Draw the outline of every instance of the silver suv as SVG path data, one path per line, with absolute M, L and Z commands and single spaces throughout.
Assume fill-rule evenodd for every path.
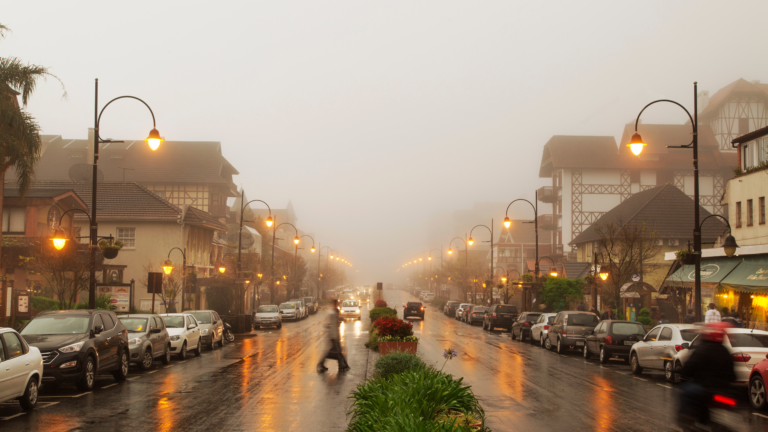
M 198 310 L 196 311 L 186 311 L 184 312 L 194 316 L 200 326 L 202 340 L 202 344 L 206 345 L 212 351 L 217 343 L 219 347 L 223 346 L 224 323 L 216 311 L 210 310 Z
M 568 349 L 578 348 L 583 349 L 585 345 L 585 341 L 586 335 L 590 334 L 600 321 L 597 315 L 591 312 L 575 311 L 564 311 L 558 313 L 548 331 L 546 337 L 545 346 L 555 346 L 556 350 L 560 355 Z

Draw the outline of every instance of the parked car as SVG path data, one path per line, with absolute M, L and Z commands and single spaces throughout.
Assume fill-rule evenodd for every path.
M 299 310 L 299 319 L 301 320 L 305 319 L 308 315 L 307 309 L 303 300 L 297 299 L 293 299 L 289 301 L 297 305 L 297 309 Z
M 768 355 L 764 358 L 753 366 L 750 375 L 748 390 L 749 401 L 753 408 L 763 410 L 768 407 L 768 403 L 766 400 L 768 396 L 766 389 L 766 382 L 768 382 Z
M 200 332 L 202 339 L 202 343 L 212 350 L 214 349 L 217 343 L 219 347 L 223 347 L 224 343 L 224 323 L 216 311 L 210 310 L 199 310 L 195 311 L 187 311 L 184 313 L 188 313 L 194 316 L 200 327 Z
M 458 308 L 460 304 L 458 301 L 450 301 L 448 302 L 447 302 L 444 308 L 444 314 L 449 317 L 455 317 Z
M 490 331 L 496 328 L 503 328 L 510 331 L 512 324 L 518 317 L 518 311 L 516 306 L 503 304 L 493 304 L 484 316 L 483 329 Z
M 128 332 L 128 342 L 130 353 L 130 362 L 137 365 L 143 370 L 150 370 L 155 359 L 160 359 L 165 366 L 170 363 L 171 354 L 170 343 L 170 337 L 166 329 L 162 318 L 158 316 L 150 314 L 136 314 L 132 315 L 122 315 L 118 317 L 120 322 L 125 326 Z
M 28 344 L 40 350 L 44 365 L 43 382 L 60 383 L 75 383 L 82 392 L 92 390 L 96 375 L 110 373 L 119 381 L 125 380 L 128 374 L 129 360 L 128 332 L 124 325 L 118 320 L 114 312 L 103 310 L 65 310 L 61 311 L 43 311 L 26 324 L 20 333 Z
M 423 300 L 426 302 L 432 302 L 435 298 L 435 294 L 430 292 L 428 292 L 423 296 Z
M 263 305 L 258 308 L 254 317 L 253 324 L 253 329 L 259 329 L 266 326 L 273 326 L 280 330 L 282 326 L 282 321 L 280 311 L 277 305 Z
M 306 305 L 307 303 L 308 312 L 311 314 L 315 314 L 318 310 L 318 306 L 319 306 L 317 301 L 314 297 L 310 296 L 309 296 L 301 298 L 305 301 Z
M 292 320 L 297 321 L 300 319 L 299 316 L 300 311 L 296 304 L 292 302 L 286 302 L 279 305 L 279 313 L 281 317 L 281 321 L 284 320 Z
M 513 323 L 510 330 L 512 340 L 517 338 L 521 342 L 522 342 L 531 337 L 531 329 L 541 315 L 541 313 L 527 312 L 522 312 Z
M 632 321 L 611 320 L 607 320 L 599 323 L 590 334 L 586 336 L 585 341 L 584 358 L 588 359 L 594 354 L 598 355 L 600 363 L 606 364 L 611 358 L 618 357 L 623 359 L 629 363 L 629 355 L 633 345 L 644 338 L 646 333 L 644 326 L 640 323 Z
M 178 360 L 185 360 L 188 352 L 191 346 L 195 355 L 200 357 L 202 350 L 202 338 L 200 326 L 192 314 L 186 313 L 181 313 L 161 314 L 170 337 L 171 347 L 171 352 L 176 353 Z
M 10 328 L 0 328 L 0 403 L 17 399 L 24 410 L 32 410 L 36 405 L 38 397 L 38 392 L 43 376 L 43 359 L 38 348 L 29 346 L 27 342 L 17 332 Z
M 642 341 L 633 344 L 630 350 L 630 364 L 632 371 L 635 375 L 641 375 L 644 369 L 665 370 L 665 375 L 671 381 L 676 380 L 675 366 L 683 363 L 683 359 L 677 359 L 677 353 L 687 348 L 691 342 L 698 334 L 700 327 L 692 324 L 663 324 L 652 328 L 645 336 Z
M 469 303 L 461 303 L 456 310 L 456 313 L 454 318 L 461 321 L 463 317 L 464 311 L 465 311 L 472 305 Z
M 469 324 L 471 315 L 475 308 L 480 307 L 480 305 L 469 304 L 462 315 L 462 321 L 465 323 Z
M 472 309 L 469 312 L 467 316 L 467 323 L 470 325 L 474 325 L 478 323 L 482 324 L 485 318 L 485 314 L 489 308 L 482 306 L 474 305 Z
M 341 303 L 339 313 L 339 317 L 341 320 L 351 318 L 358 320 L 362 319 L 361 318 L 361 313 L 360 304 L 358 300 L 346 300 Z
M 536 322 L 531 328 L 531 343 L 538 343 L 542 347 L 544 347 L 544 343 L 546 339 L 546 336 L 550 327 L 554 321 L 554 319 L 557 314 L 555 313 L 542 313 Z
M 730 352 L 733 360 L 737 386 L 746 386 L 750 384 L 750 377 L 754 367 L 768 355 L 768 332 L 759 330 L 754 330 L 747 328 L 729 328 L 725 330 L 726 334 L 723 344 Z M 683 366 L 693 350 L 701 343 L 701 335 L 697 335 L 691 341 L 689 346 L 679 351 L 674 359 L 675 363 L 675 368 Z M 680 381 L 676 373 L 670 380 L 673 381 Z
M 557 314 L 547 334 L 545 342 L 545 347 L 549 349 L 554 346 L 558 353 L 562 354 L 569 349 L 584 347 L 586 335 L 592 331 L 599 322 L 599 318 L 594 313 L 579 311 L 562 311 Z
M 407 302 L 403 312 L 403 319 L 414 316 L 422 319 L 423 320 L 425 316 L 425 306 L 420 302 Z

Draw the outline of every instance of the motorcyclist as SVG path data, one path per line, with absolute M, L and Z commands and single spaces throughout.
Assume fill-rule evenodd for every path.
M 727 393 L 730 385 L 736 379 L 731 354 L 723 344 L 726 335 L 725 330 L 730 324 L 718 322 L 707 324 L 701 333 L 702 342 L 696 345 L 681 371 L 681 376 L 685 382 L 681 386 L 679 418 L 682 424 L 689 417 L 693 417 L 695 422 L 706 426 L 709 422 L 709 407 L 714 394 Z

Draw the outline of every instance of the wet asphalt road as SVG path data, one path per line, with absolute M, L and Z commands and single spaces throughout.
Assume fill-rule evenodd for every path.
M 286 323 L 281 330 L 265 329 L 238 336 L 236 341 L 183 362 L 174 359 L 168 368 L 156 362 L 152 370 L 145 372 L 132 368 L 128 382 L 117 383 L 110 376 L 100 377 L 93 392 L 82 393 L 69 386 L 42 389 L 38 408 L 26 415 L 16 403 L 0 404 L 0 431 L 72 431 L 76 430 L 147 431 L 183 430 L 188 431 L 341 431 L 346 429 L 347 396 L 365 377 L 369 353 L 363 344 L 368 338 L 367 307 L 362 321 L 346 321 L 341 329 L 346 355 L 352 370 L 338 374 L 336 362 L 328 361 L 329 371 L 320 375 L 315 371 L 315 364 L 327 348 L 324 336 L 328 308 L 303 321 Z M 458 322 L 428 307 L 425 321 L 413 319 L 414 331 L 420 338 L 419 354 L 429 363 L 441 368 L 443 348 L 455 348 L 460 355 L 445 366 L 445 370 L 471 385 L 486 411 L 489 427 L 495 431 L 567 430 L 572 431 L 670 431 L 674 419 L 677 389 L 665 381 L 662 372 L 645 373 L 641 378 L 633 377 L 628 366 L 618 360 L 602 367 L 597 361 L 584 361 L 579 350 L 562 356 L 526 343 L 511 341 L 507 332 L 490 332 Z M 744 430 L 768 431 L 768 413 L 755 413 L 749 409 L 745 390 L 739 411 L 744 420 Z M 402 305 L 413 297 L 402 291 L 386 291 L 383 297 L 402 314 Z

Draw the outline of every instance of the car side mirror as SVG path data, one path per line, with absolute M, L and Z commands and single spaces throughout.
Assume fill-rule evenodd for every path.
M 153 328 L 149 331 L 152 333 L 159 333 L 163 330 L 159 328 Z
M 93 334 L 96 335 L 97 335 L 104 331 L 104 328 L 101 324 L 100 326 L 96 326 L 93 330 Z
M 682 349 L 689 349 L 690 345 L 688 342 L 685 342 L 680 345 L 684 348 Z
M 188 329 L 194 329 L 196 326 L 193 324 L 189 324 L 187 328 Z

